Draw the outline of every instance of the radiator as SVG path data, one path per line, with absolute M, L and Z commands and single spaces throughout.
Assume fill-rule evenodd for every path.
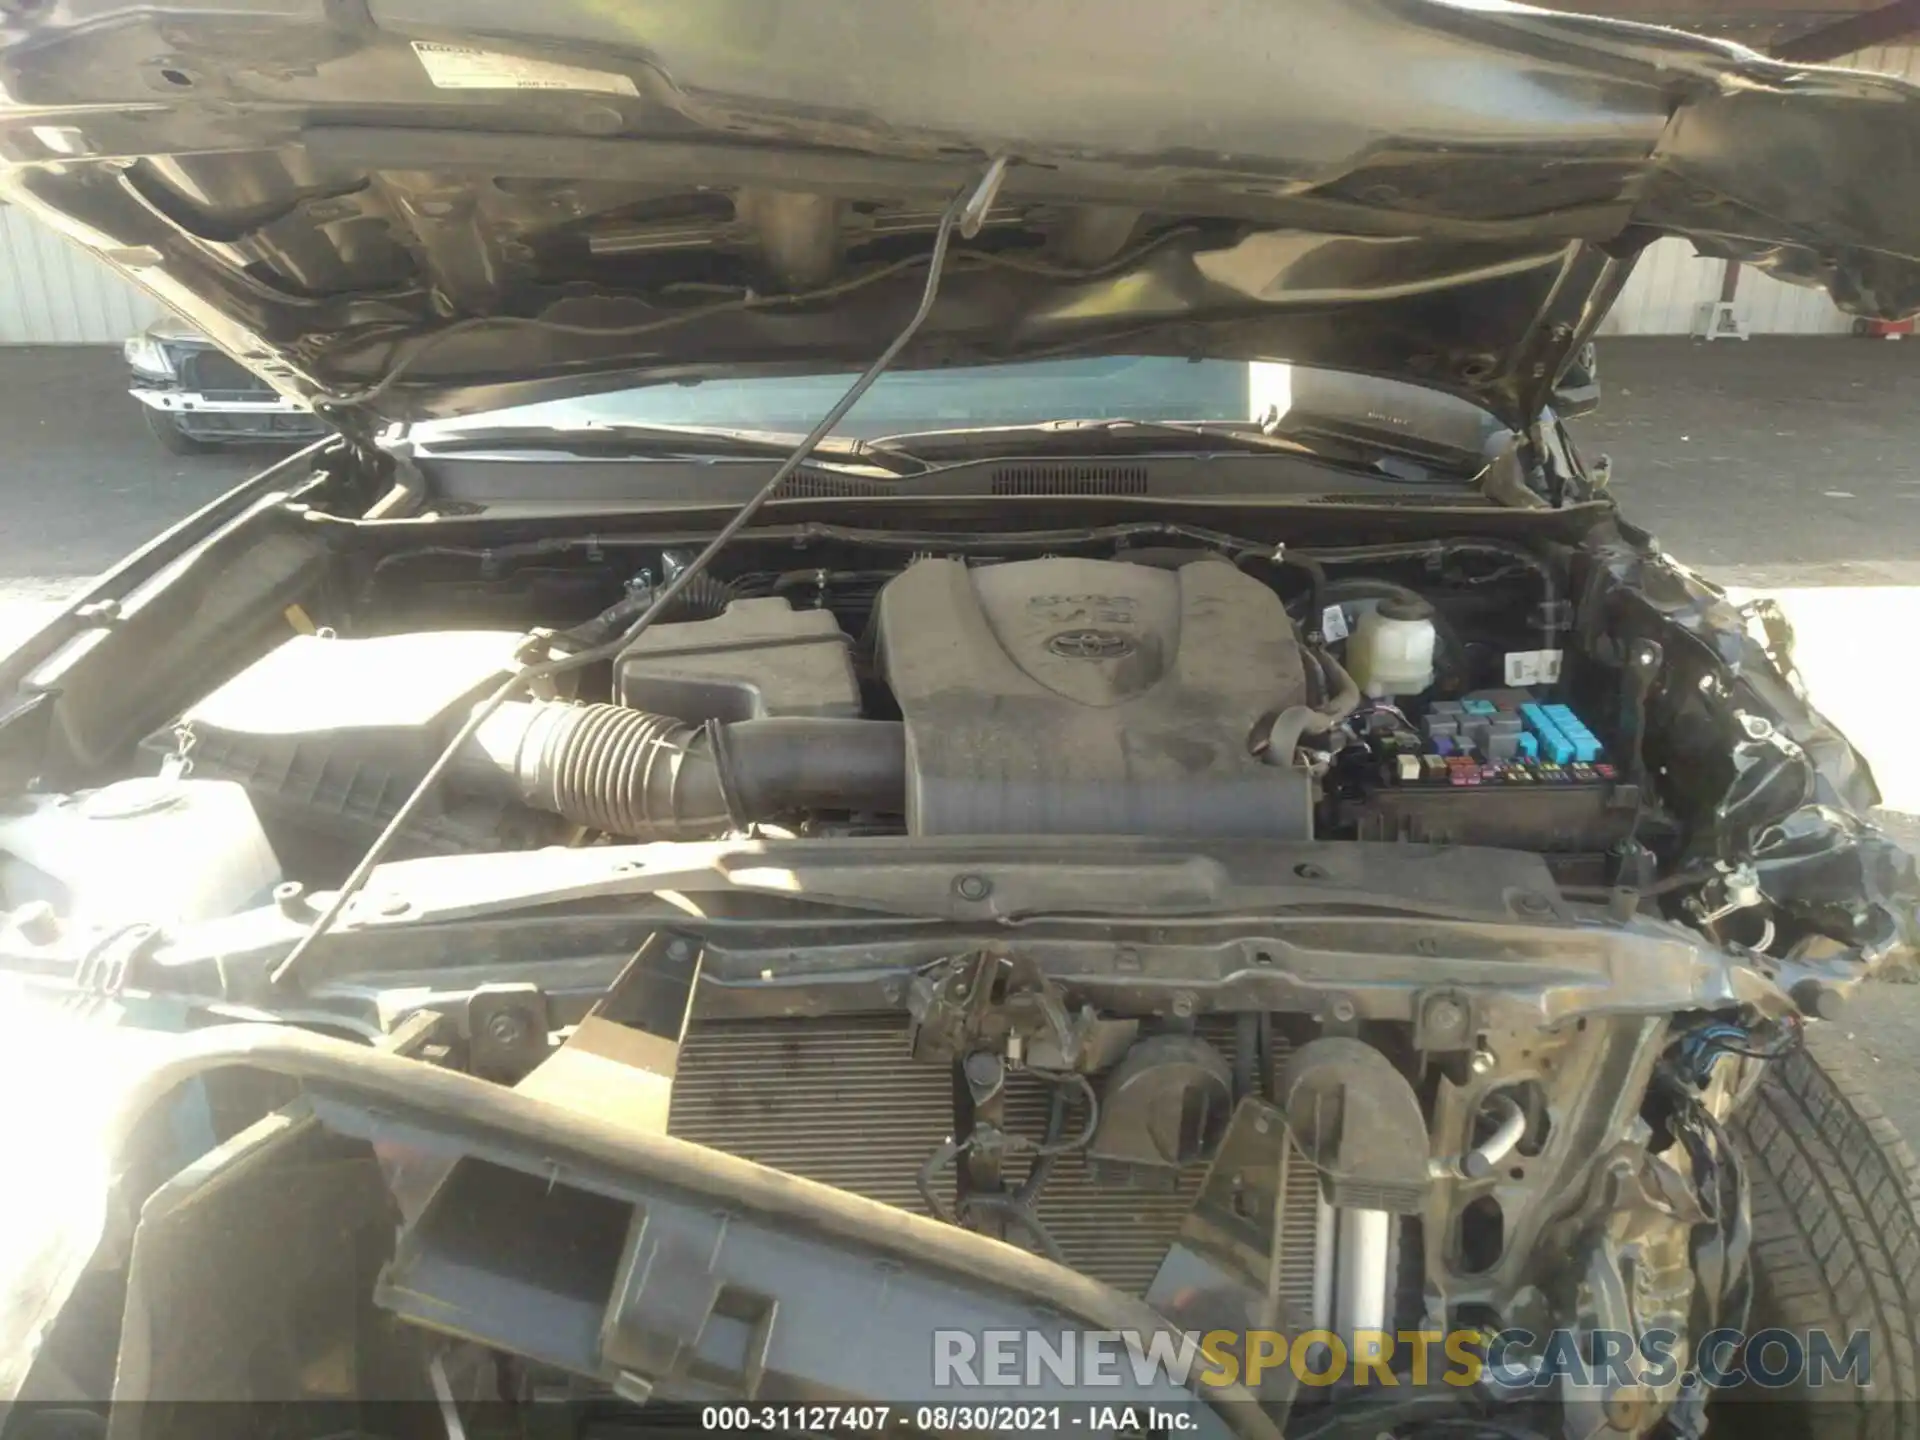
M 953 1129 L 955 1080 L 950 1066 L 914 1062 L 902 1016 L 877 1016 L 694 1022 L 681 1049 L 668 1126 L 676 1136 L 917 1213 L 926 1213 L 915 1184 L 916 1172 Z M 1187 1166 L 1171 1191 L 1146 1191 L 1096 1182 L 1079 1155 L 1059 1158 L 1035 1208 L 1074 1269 L 1128 1293 L 1144 1294 L 1205 1176 L 1205 1165 Z M 1309 1166 L 1290 1167 L 1281 1264 L 1281 1290 L 1296 1314 L 1307 1314 L 1311 1303 L 1315 1180 Z M 1037 1139 L 1044 1133 L 1050 1088 L 1037 1079 L 1016 1073 L 1008 1078 L 1006 1128 Z M 1234 1031 L 1230 1023 L 1203 1025 L 1200 1033 L 1232 1060 Z M 1010 1187 L 1024 1175 L 1025 1161 L 1009 1156 L 1007 1176 Z

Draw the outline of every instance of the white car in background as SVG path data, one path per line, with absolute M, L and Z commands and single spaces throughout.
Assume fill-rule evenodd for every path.
M 133 380 L 128 392 L 142 404 L 149 429 L 164 448 L 174 454 L 193 454 L 221 444 L 302 443 L 324 435 L 330 428 L 308 408 L 273 391 L 271 387 L 177 317 L 166 316 L 125 341 L 122 350 Z

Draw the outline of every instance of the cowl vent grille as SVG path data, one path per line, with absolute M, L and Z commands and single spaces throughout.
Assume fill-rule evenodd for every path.
M 1027 464 L 1001 467 L 994 472 L 991 481 L 991 493 L 998 496 L 1145 496 L 1148 492 L 1148 472 L 1145 466 L 1117 464 L 1076 464 Z
M 869 497 L 889 493 L 887 483 L 813 471 L 800 471 L 783 482 L 777 493 L 777 498 L 820 498 Z

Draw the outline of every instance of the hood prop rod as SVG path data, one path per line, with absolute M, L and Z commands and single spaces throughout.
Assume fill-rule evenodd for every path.
M 294 978 L 303 959 L 327 933 L 384 860 L 438 782 L 451 769 L 485 721 L 518 692 L 556 675 L 611 659 L 654 624 L 752 520 L 895 360 L 928 318 L 936 300 L 953 231 L 970 223 L 977 231 L 1006 176 L 1007 157 L 996 157 L 981 178 L 956 194 L 942 213 L 929 257 L 926 280 L 916 311 L 895 337 L 785 459 L 758 492 L 740 507 L 697 555 L 657 595 L 641 615 L 616 638 L 590 648 L 544 661 L 527 661 L 473 710 L 322 910 L 270 974 L 272 984 L 286 984 Z

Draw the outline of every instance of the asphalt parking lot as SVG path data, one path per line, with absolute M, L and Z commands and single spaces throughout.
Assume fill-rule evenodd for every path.
M 222 452 L 178 458 L 164 452 L 145 428 L 140 406 L 126 394 L 126 377 L 117 352 L 88 347 L 0 348 L 0 559 L 0 649 L 85 581 L 171 523 L 272 461 L 276 452 Z
M 1767 588 L 1920 586 L 1920 413 L 1912 403 L 1920 369 L 1920 341 L 1887 342 L 1844 338 L 1761 338 L 1705 345 L 1682 339 L 1618 339 L 1601 343 L 1602 401 L 1600 412 L 1573 423 L 1584 454 L 1608 453 L 1616 461 L 1613 488 L 1630 517 L 1652 528 L 1666 549 L 1723 584 Z
M 1914 637 L 1920 634 L 1920 407 L 1913 402 L 1920 342 L 1766 338 L 1701 346 L 1685 340 L 1611 340 L 1600 347 L 1604 407 L 1575 426 L 1583 451 L 1610 454 L 1620 503 L 1673 553 L 1726 585 L 1779 595 L 1800 635 L 1800 661 L 1816 699 L 1866 752 L 1882 784 L 1893 826 L 1920 848 L 1920 676 L 1913 674 Z M 180 459 L 158 448 L 125 390 L 117 352 L 91 349 L 0 349 L 0 649 L 38 622 L 62 597 L 167 524 L 273 460 L 276 453 L 234 451 Z M 1881 1068 L 1883 1097 L 1912 1138 L 1920 1133 L 1920 985 L 1886 987 L 1841 1022 Z

